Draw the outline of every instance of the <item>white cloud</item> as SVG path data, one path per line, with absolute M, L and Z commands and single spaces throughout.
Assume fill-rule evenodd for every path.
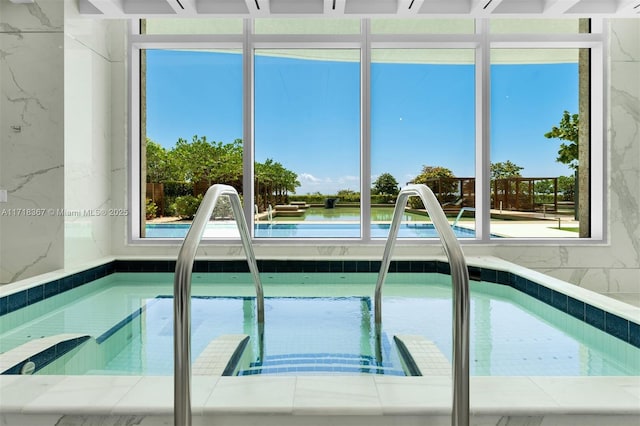
M 319 192 L 323 194 L 334 194 L 338 191 L 344 189 L 350 189 L 355 191 L 359 191 L 359 176 L 350 176 L 350 175 L 335 177 L 318 177 L 309 173 L 298 173 L 298 179 L 302 186 L 296 188 L 296 194 L 306 194 Z
M 298 174 L 298 180 L 302 183 L 306 182 L 309 183 L 318 183 L 322 181 L 322 180 L 308 173 L 302 173 Z

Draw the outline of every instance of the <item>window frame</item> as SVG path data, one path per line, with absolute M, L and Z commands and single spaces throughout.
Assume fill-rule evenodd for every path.
M 254 157 L 254 51 L 260 49 L 291 48 L 339 48 L 360 49 L 360 95 L 361 99 L 360 136 L 360 223 L 361 229 L 360 238 L 253 238 L 255 244 L 313 244 L 333 242 L 341 244 L 384 244 L 385 239 L 371 239 L 371 157 L 371 50 L 383 48 L 438 48 L 449 49 L 462 48 L 475 50 L 475 118 L 476 237 L 460 239 L 462 245 L 547 245 L 551 244 L 580 245 L 606 244 L 608 239 L 606 223 L 607 213 L 606 173 L 607 169 L 605 106 L 607 73 L 606 64 L 606 23 L 600 19 L 591 19 L 591 32 L 580 34 L 490 34 L 488 19 L 475 19 L 476 33 L 469 34 L 371 34 L 371 20 L 362 18 L 360 35 L 327 35 L 253 34 L 253 19 L 244 19 L 242 35 L 156 35 L 140 34 L 140 20 L 129 21 L 128 50 L 128 157 L 128 191 L 127 200 L 130 213 L 127 224 L 127 242 L 133 245 L 178 245 L 182 239 L 146 238 L 141 236 L 141 227 L 145 219 L 141 201 L 143 192 L 141 177 L 141 79 L 140 54 L 143 49 L 190 48 L 243 49 L 243 191 L 245 199 L 254 199 L 253 177 Z M 490 149 L 490 84 L 491 74 L 490 51 L 495 48 L 589 48 L 591 53 L 590 74 L 590 231 L 590 238 L 514 238 L 492 239 L 490 235 L 490 187 L 489 183 Z M 401 245 L 439 244 L 439 238 L 410 239 L 399 239 Z M 245 203 L 244 210 L 253 237 L 253 203 Z M 205 239 L 201 244 L 231 243 L 228 239 Z

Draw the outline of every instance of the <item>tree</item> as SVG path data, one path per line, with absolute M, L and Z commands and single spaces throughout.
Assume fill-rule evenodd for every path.
M 558 181 L 558 191 L 562 196 L 562 201 L 575 201 L 575 176 L 559 176 Z
M 161 183 L 172 180 L 177 179 L 177 171 L 175 165 L 171 156 L 167 150 L 159 144 L 147 138 L 146 143 L 146 181 L 149 183 Z
M 425 184 L 433 191 L 441 204 L 448 202 L 453 202 L 455 199 L 455 195 L 458 191 L 457 181 L 454 174 L 450 169 L 440 166 L 430 166 L 424 165 L 421 173 L 412 180 L 411 183 L 418 184 Z M 422 200 L 418 197 L 410 197 L 408 204 L 413 208 L 423 208 Z
M 514 177 L 521 177 L 520 170 L 521 172 L 524 168 L 517 165 L 513 163 L 509 160 L 504 162 L 491 163 L 490 168 L 491 176 L 491 180 L 511 178 Z
M 178 172 L 178 180 L 196 183 L 205 181 L 209 186 L 215 183 L 224 183 L 239 188 L 241 183 L 242 171 L 242 139 L 237 139 L 230 143 L 208 141 L 206 136 L 200 137 L 195 135 L 190 142 L 180 137 L 175 146 L 169 153 Z
M 297 174 L 287 169 L 280 162 L 275 162 L 271 159 L 267 159 L 264 163 L 255 162 L 255 178 L 257 203 L 265 210 L 269 204 L 281 204 L 287 202 L 288 192 L 295 192 L 295 188 L 300 186 Z
M 195 135 L 190 142 L 180 137 L 171 152 L 171 154 L 174 158 L 181 176 L 182 181 L 196 182 L 205 181 L 210 185 L 216 180 L 214 175 L 219 161 L 218 154 L 215 145 L 207 141 L 206 136 L 201 138 Z
M 558 151 L 558 156 L 555 161 L 568 165 L 572 169 L 577 169 L 578 165 L 578 150 L 579 128 L 579 114 L 571 114 L 565 110 L 558 126 L 553 126 L 551 130 L 543 135 L 549 139 L 559 139 L 566 142 L 562 142 Z
M 399 191 L 398 187 L 398 183 L 396 179 L 389 173 L 383 173 L 377 178 L 373 184 L 372 194 L 377 195 L 381 195 L 385 194 L 390 195 L 397 195 Z

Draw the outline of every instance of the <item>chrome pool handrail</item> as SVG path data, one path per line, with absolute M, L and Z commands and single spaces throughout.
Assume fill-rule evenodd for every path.
M 407 185 L 400 192 L 397 199 L 376 285 L 374 298 L 375 318 L 376 325 L 380 326 L 382 317 L 381 296 L 382 288 L 387 275 L 393 249 L 395 245 L 402 216 L 409 197 L 414 196 L 420 197 L 438 233 L 450 266 L 453 288 L 453 401 L 452 426 L 469 426 L 469 315 L 470 311 L 469 292 L 469 278 L 466 262 L 460 245 L 438 201 L 433 193 L 426 185 L 421 184 Z
M 450 226 L 454 227 L 457 226 L 458 223 L 465 211 L 470 211 L 474 212 L 477 210 L 473 207 L 462 207 L 459 211 L 457 216 L 452 225 Z
M 253 277 L 256 290 L 257 312 L 257 322 L 261 325 L 264 321 L 264 297 L 256 260 L 251 243 L 251 239 L 248 226 L 244 216 L 239 196 L 235 188 L 228 185 L 216 184 L 208 189 L 195 215 L 191 226 L 183 242 L 177 258 L 174 280 L 174 426 L 191 426 L 192 422 L 191 403 L 191 384 L 190 345 L 191 323 L 190 306 L 191 275 L 197 249 L 204 233 L 205 228 L 221 195 L 229 196 L 232 208 L 251 273 Z

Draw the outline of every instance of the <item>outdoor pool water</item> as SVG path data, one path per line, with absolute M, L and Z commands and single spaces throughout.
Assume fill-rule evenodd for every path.
M 329 209 L 320 207 L 311 207 L 305 210 L 304 216 L 300 217 L 276 217 L 278 222 L 305 221 L 359 221 L 361 212 L 359 207 L 338 207 Z M 381 221 L 391 222 L 394 210 L 392 205 L 389 207 L 371 207 L 371 218 L 372 222 Z M 424 222 L 429 220 L 428 216 L 404 211 L 402 221 Z
M 373 321 L 372 297 L 377 273 L 261 273 L 265 295 L 265 326 L 262 340 L 255 319 L 254 286 L 249 273 L 196 273 L 192 280 L 192 360 L 196 359 L 213 338 L 228 334 L 246 334 L 251 335 L 247 350 L 253 364 L 240 374 L 405 374 L 393 337 L 397 335 L 419 335 L 433 342 L 446 357 L 451 361 L 451 283 L 448 275 L 419 273 L 391 273 L 385 286 L 383 302 L 383 323 L 378 340 Z M 42 374 L 170 375 L 173 371 L 173 273 L 115 273 L 4 315 L 0 327 L 0 353 L 40 338 L 67 332 L 91 336 L 73 349 L 36 372 Z M 508 286 L 471 281 L 471 302 L 470 369 L 472 375 L 513 376 L 524 375 L 593 376 L 640 375 L 640 349 L 635 347 Z
M 257 239 L 266 237 L 277 238 L 359 238 L 361 234 L 361 227 L 359 223 L 352 224 L 346 223 L 259 223 L 254 226 L 254 234 Z M 181 223 L 179 224 L 146 224 L 146 238 L 184 238 L 191 224 Z M 432 224 L 419 223 L 411 224 L 404 223 L 399 227 L 398 238 L 438 238 L 438 234 Z M 205 231 L 205 237 L 214 238 L 239 237 L 235 223 L 224 223 L 210 222 Z M 371 224 L 371 238 L 387 238 L 390 226 L 389 224 Z M 458 238 L 475 238 L 475 231 L 455 225 L 452 229 Z
M 343 207 L 330 209 L 318 208 L 308 208 L 303 217 L 277 217 L 272 221 L 265 220 L 257 221 L 254 225 L 254 237 L 259 238 L 360 238 L 361 234 L 360 215 L 360 208 Z M 404 212 L 398 235 L 399 238 L 439 238 L 432 223 L 426 223 L 429 217 L 409 212 Z M 190 223 L 166 223 L 160 224 L 150 223 L 145 226 L 145 234 L 147 238 L 184 238 L 190 226 Z M 374 207 L 371 213 L 372 222 L 371 229 L 371 238 L 387 239 L 394 208 Z M 239 237 L 235 223 L 231 221 L 211 221 L 205 232 L 205 237 L 216 238 Z M 475 230 L 460 226 L 454 226 L 453 230 L 458 238 L 475 238 Z

